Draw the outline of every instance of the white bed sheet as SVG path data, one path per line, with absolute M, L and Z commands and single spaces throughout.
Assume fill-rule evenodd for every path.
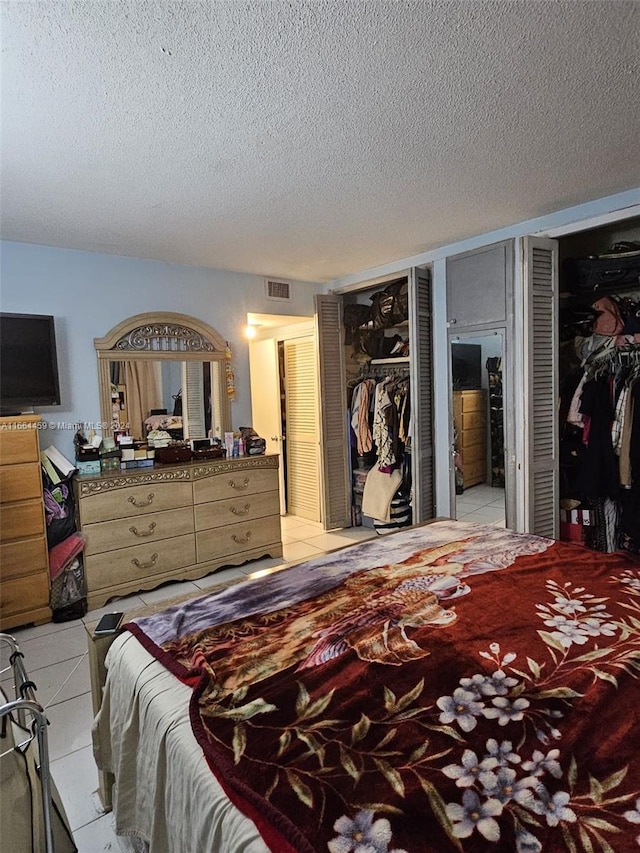
M 132 634 L 124 632 L 112 644 L 107 657 L 108 675 L 101 708 L 93 727 L 94 753 L 99 769 L 112 771 L 117 779 L 112 796 L 117 834 L 139 837 L 147 841 L 151 853 L 197 853 L 270 853 L 253 822 L 240 812 L 229 800 L 210 769 L 192 731 L 188 710 L 191 691 L 149 654 Z

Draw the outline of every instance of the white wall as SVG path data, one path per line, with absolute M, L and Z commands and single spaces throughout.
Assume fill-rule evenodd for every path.
M 71 459 L 73 452 L 72 440 L 77 422 L 100 422 L 100 411 L 94 338 L 103 336 L 114 326 L 129 316 L 148 311 L 173 311 L 194 316 L 214 327 L 231 344 L 237 401 L 232 404 L 232 423 L 234 427 L 251 423 L 251 405 L 247 343 L 242 334 L 247 312 L 287 314 L 305 316 L 313 315 L 313 294 L 322 290 L 317 284 L 293 282 L 291 288 L 292 300 L 286 304 L 265 299 L 263 278 L 252 275 L 19 243 L 2 242 L 0 258 L 0 310 L 8 312 L 50 314 L 55 317 L 62 403 L 57 407 L 40 407 L 36 409 L 48 426 L 42 437 L 42 446 L 53 444 Z

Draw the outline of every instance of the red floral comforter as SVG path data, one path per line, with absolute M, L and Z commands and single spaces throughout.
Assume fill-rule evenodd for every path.
M 466 851 L 619 853 L 640 847 L 640 564 L 623 555 L 605 555 L 567 544 L 474 524 L 439 522 L 358 545 L 130 623 L 129 628 L 158 659 L 193 688 L 192 726 L 212 769 L 232 800 L 255 821 L 269 847 L 277 853 L 440 853 Z

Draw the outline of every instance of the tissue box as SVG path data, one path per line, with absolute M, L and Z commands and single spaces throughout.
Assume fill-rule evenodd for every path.
M 79 474 L 101 474 L 101 463 L 99 458 L 95 459 L 89 460 L 76 460 L 76 467 L 78 470 Z

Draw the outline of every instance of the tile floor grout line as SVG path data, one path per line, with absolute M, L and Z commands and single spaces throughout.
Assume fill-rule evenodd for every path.
M 83 655 L 82 655 L 73 669 L 59 687 L 58 689 L 47 703 L 47 704 L 43 706 L 45 710 L 50 707 L 55 699 L 60 693 L 68 682 L 78 669 L 82 663 L 84 659 L 88 657 L 88 651 L 85 651 Z M 71 699 L 77 697 L 69 697 Z M 68 701 L 67 699 L 62 701 Z

